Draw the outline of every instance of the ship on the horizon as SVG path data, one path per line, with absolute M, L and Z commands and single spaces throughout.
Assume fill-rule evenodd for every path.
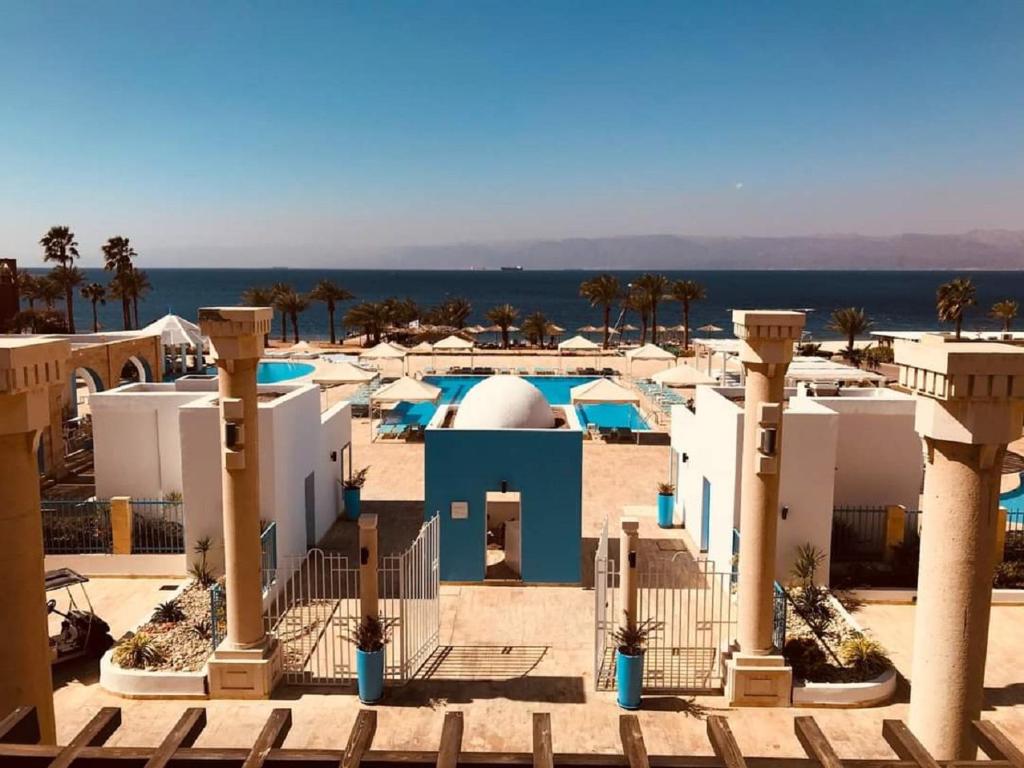
M 501 266 L 500 269 L 501 271 L 518 272 L 523 271 L 524 267 L 521 265 L 514 265 L 510 266 Z

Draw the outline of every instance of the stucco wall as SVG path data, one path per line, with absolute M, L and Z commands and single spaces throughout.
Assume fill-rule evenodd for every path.
M 343 449 L 352 440 L 351 405 L 347 402 L 341 402 L 321 414 L 320 445 L 318 456 L 317 481 L 317 520 L 318 538 L 324 535 L 344 509 L 341 488 L 339 482 L 342 478 Z M 333 461 L 331 456 L 332 452 L 337 456 Z
M 486 492 L 501 490 L 504 480 L 508 490 L 521 492 L 522 578 L 525 582 L 558 583 L 579 583 L 581 576 L 582 496 L 582 434 L 574 430 L 476 430 L 428 429 L 425 434 L 426 517 L 441 516 L 441 579 L 448 581 L 483 581 L 485 573 Z M 451 519 L 452 501 L 469 502 L 468 519 Z

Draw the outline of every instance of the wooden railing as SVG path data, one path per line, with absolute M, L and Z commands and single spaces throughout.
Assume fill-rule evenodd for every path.
M 794 717 L 793 730 L 807 757 L 801 758 L 776 758 L 744 756 L 725 717 L 709 716 L 706 721 L 707 736 L 715 756 L 648 756 L 638 717 L 622 714 L 619 725 L 622 754 L 571 754 L 554 752 L 550 717 L 546 712 L 533 714 L 533 751 L 528 753 L 462 752 L 463 712 L 447 712 L 436 751 L 380 751 L 371 749 L 377 726 L 377 712 L 360 710 L 343 749 L 283 748 L 292 723 L 291 709 L 275 708 L 249 748 L 193 747 L 206 725 L 206 709 L 188 708 L 156 747 L 109 747 L 104 745 L 121 725 L 121 708 L 104 707 L 64 746 L 39 745 L 39 726 L 33 707 L 20 707 L 0 722 L 0 767 L 13 768 L 32 766 L 110 768 L 180 768 L 184 766 L 266 768 L 407 768 L 472 766 L 486 768 L 740 768 L 953 768 L 954 761 L 936 761 L 900 720 L 883 720 L 882 736 L 900 759 L 841 759 L 813 717 Z M 974 722 L 974 736 L 989 761 L 955 761 L 955 768 L 1023 768 L 1024 752 L 990 721 Z

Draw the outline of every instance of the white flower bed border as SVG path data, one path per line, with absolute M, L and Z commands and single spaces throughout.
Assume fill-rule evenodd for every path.
M 868 681 L 852 683 L 828 683 L 806 682 L 794 683 L 792 694 L 792 705 L 798 707 L 819 707 L 852 708 L 875 706 L 889 702 L 895 694 L 898 680 L 898 673 L 894 667 L 890 667 L 878 676 Z M 838 618 L 846 623 L 856 631 L 863 633 L 863 629 L 833 594 L 829 593 L 829 601 Z
M 114 645 L 104 654 L 100 663 L 100 686 L 113 694 L 126 698 L 195 699 L 208 699 L 207 670 L 205 663 L 200 670 L 190 671 L 180 671 L 166 670 L 154 671 L 122 668 L 113 662 Z M 173 592 L 168 599 L 176 599 L 192 582 L 186 581 Z M 149 621 L 145 616 L 132 631 L 136 631 Z

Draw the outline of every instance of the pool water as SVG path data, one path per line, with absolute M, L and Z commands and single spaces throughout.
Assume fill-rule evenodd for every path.
M 590 423 L 600 428 L 628 428 L 635 431 L 650 430 L 649 426 L 644 420 L 634 405 L 626 403 L 576 405 L 576 410 L 582 426 L 586 429 Z M 567 405 L 571 403 L 571 389 L 601 377 L 579 376 L 523 376 L 525 380 L 536 386 L 551 405 Z M 469 389 L 487 377 L 479 376 L 426 376 L 423 380 L 442 389 L 440 404 L 459 404 Z M 423 409 L 414 414 L 422 419 Z
M 998 505 L 1007 509 L 1007 517 L 1008 523 L 1012 523 L 1015 529 L 1024 526 L 1024 472 L 1020 473 L 1021 485 L 1012 490 L 1000 495 Z
M 286 381 L 310 374 L 315 370 L 315 366 L 305 363 L 279 361 L 259 362 L 257 369 L 257 384 L 271 384 Z M 215 376 L 217 372 L 216 366 L 208 366 L 207 373 Z

